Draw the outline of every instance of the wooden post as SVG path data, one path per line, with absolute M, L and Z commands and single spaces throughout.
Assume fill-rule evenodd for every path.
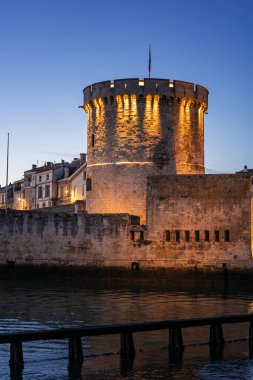
M 249 329 L 249 358 L 252 359 L 253 359 L 253 322 L 251 319 Z
M 123 356 L 127 356 L 134 357 L 135 355 L 135 350 L 134 346 L 133 337 L 132 333 L 128 332 L 126 333 L 121 333 L 120 336 L 120 341 L 121 347 L 120 354 Z
M 210 345 L 224 345 L 224 340 L 222 327 L 223 326 L 219 323 L 216 324 L 212 324 L 210 327 Z
M 68 339 L 69 345 L 69 361 L 83 361 L 84 357 L 83 356 L 83 352 L 81 338 L 80 336 L 73 336 Z
M 183 352 L 184 350 L 183 340 L 182 336 L 182 332 L 181 328 L 177 328 L 179 327 L 175 328 L 169 329 L 169 350 L 172 351 L 179 351 Z
M 223 356 L 224 346 L 224 340 L 222 326 L 219 322 L 218 324 L 212 324 L 210 327 L 210 347 L 209 351 L 211 360 L 222 360 Z
M 169 359 L 170 365 L 177 365 L 181 364 L 183 355 L 184 348 L 181 328 L 171 328 L 173 329 L 169 329 L 169 346 L 168 344 L 169 352 Z
M 23 354 L 22 345 L 22 341 L 17 341 L 10 344 L 10 357 L 9 364 L 11 368 L 19 368 L 19 369 L 24 367 Z

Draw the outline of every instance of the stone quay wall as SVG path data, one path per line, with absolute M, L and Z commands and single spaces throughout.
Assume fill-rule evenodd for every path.
M 169 265 L 183 267 L 220 268 L 225 264 L 230 267 L 237 268 L 252 268 L 252 191 L 251 176 L 247 174 L 228 174 L 226 175 L 192 175 L 148 177 L 148 183 L 147 200 L 148 208 L 147 213 L 148 239 L 153 241 L 151 252 L 145 252 L 145 257 L 149 257 L 157 266 L 159 262 Z
M 106 215 L 68 214 L 63 214 L 41 213 L 34 211 L 24 212 L 20 212 L 9 210 L 7 217 L 4 210 L 0 212 L 0 264 L 4 264 L 8 262 L 14 262 L 17 264 L 32 264 L 37 265 L 41 264 L 54 265 L 99 266 L 103 265 L 108 266 L 113 265 L 122 266 L 121 259 L 127 257 L 127 250 L 130 243 L 130 237 L 129 230 L 131 223 L 138 223 L 139 218 L 135 218 L 125 214 Z
M 123 79 L 112 82 L 108 81 L 95 84 L 84 89 L 84 108 L 88 116 L 88 122 L 87 209 L 88 213 L 96 213 L 121 212 L 140 215 L 142 224 L 146 222 L 146 182 L 147 176 L 154 175 L 181 174 L 204 174 L 204 118 L 208 105 L 208 91 L 204 87 L 187 82 L 177 81 L 172 81 L 165 79 Z
M 148 177 L 147 204 L 147 225 L 140 225 L 140 218 L 126 214 L 95 214 L 79 213 L 75 214 L 59 213 L 42 213 L 34 211 L 9 211 L 6 217 L 4 209 L 0 213 L 0 265 L 13 261 L 17 264 L 83 266 L 132 268 L 133 266 L 143 268 L 167 268 L 220 270 L 224 267 L 238 269 L 253 269 L 252 258 L 252 213 L 251 176 L 244 174 L 234 175 L 178 175 Z

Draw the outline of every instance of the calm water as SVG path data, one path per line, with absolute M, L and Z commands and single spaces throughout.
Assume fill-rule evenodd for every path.
M 128 364 L 120 362 L 119 349 L 119 336 L 113 336 L 90 338 L 83 339 L 83 343 L 85 358 L 81 377 L 72 369 L 68 369 L 67 354 L 68 350 L 67 343 L 62 341 L 24 343 L 24 353 L 25 367 L 22 374 L 11 374 L 8 366 L 9 354 L 9 345 L 0 345 L 0 379 L 46 380 L 95 379 L 132 379 L 136 380 L 153 379 L 182 379 L 186 380 L 199 379 L 253 379 L 253 361 L 248 359 L 248 341 L 240 341 L 226 344 L 222 361 L 209 359 L 209 347 L 205 344 L 208 340 L 209 331 L 206 327 L 197 329 L 187 329 L 183 331 L 184 342 L 186 345 L 182 363 L 174 365 L 169 361 L 167 347 L 169 334 L 165 331 L 133 334 L 137 353 L 134 362 Z M 0 317 L 0 332 L 44 329 L 129 322 L 156 321 L 166 319 L 246 313 L 253 310 L 253 293 L 247 292 L 233 294 L 176 292 L 135 290 L 111 290 L 71 289 L 1 288 L 0 293 L 1 312 Z M 245 338 L 248 333 L 248 324 L 240 324 L 224 328 L 225 339 L 232 339 Z M 196 342 L 204 344 L 195 346 Z

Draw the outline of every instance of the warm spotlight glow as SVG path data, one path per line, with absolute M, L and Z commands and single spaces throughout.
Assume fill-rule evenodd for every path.
M 104 107 L 104 104 L 101 98 L 98 99 L 98 100 L 100 107 Z
M 74 190 L 71 190 L 71 203 L 74 203 L 76 200 L 76 198 Z
M 135 161 L 137 162 L 121 161 L 123 162 L 106 163 L 99 163 L 88 165 L 87 164 L 87 168 L 95 167 L 99 166 L 98 167 L 114 165 L 136 165 L 145 166 L 143 165 L 155 166 L 155 163 L 151 162 L 143 162 Z
M 169 86 L 170 88 L 174 88 L 174 84 L 171 82 L 170 81 Z
M 127 111 L 129 108 L 129 99 L 128 95 L 125 94 L 123 97 L 124 105 L 124 109 Z
M 114 88 L 114 83 L 110 83 L 110 87 L 113 88 Z
M 147 94 L 146 98 L 146 102 L 144 116 L 144 129 L 147 134 L 151 137 L 159 137 L 161 132 L 160 114 L 159 109 L 159 95 L 157 94 L 152 98 L 152 94 Z
M 144 86 L 144 80 L 139 80 L 139 86 Z

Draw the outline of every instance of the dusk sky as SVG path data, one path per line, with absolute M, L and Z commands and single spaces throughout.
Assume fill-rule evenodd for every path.
M 41 164 L 47 161 L 71 160 L 82 152 L 86 152 L 86 113 L 77 107 L 82 104 L 82 89 L 88 85 L 100 81 L 124 78 L 143 78 L 148 76 L 148 47 L 150 43 L 152 52 L 152 77 L 193 82 L 205 86 L 209 91 L 209 110 L 205 120 L 205 165 L 208 172 L 234 172 L 242 169 L 244 164 L 253 169 L 253 136 L 252 123 L 253 101 L 253 21 L 253 0 L 247 0 L 93 0 L 0 0 L 0 185 L 5 186 L 7 133 L 10 132 L 9 182 L 21 179 L 24 171 L 30 169 L 33 164 Z

